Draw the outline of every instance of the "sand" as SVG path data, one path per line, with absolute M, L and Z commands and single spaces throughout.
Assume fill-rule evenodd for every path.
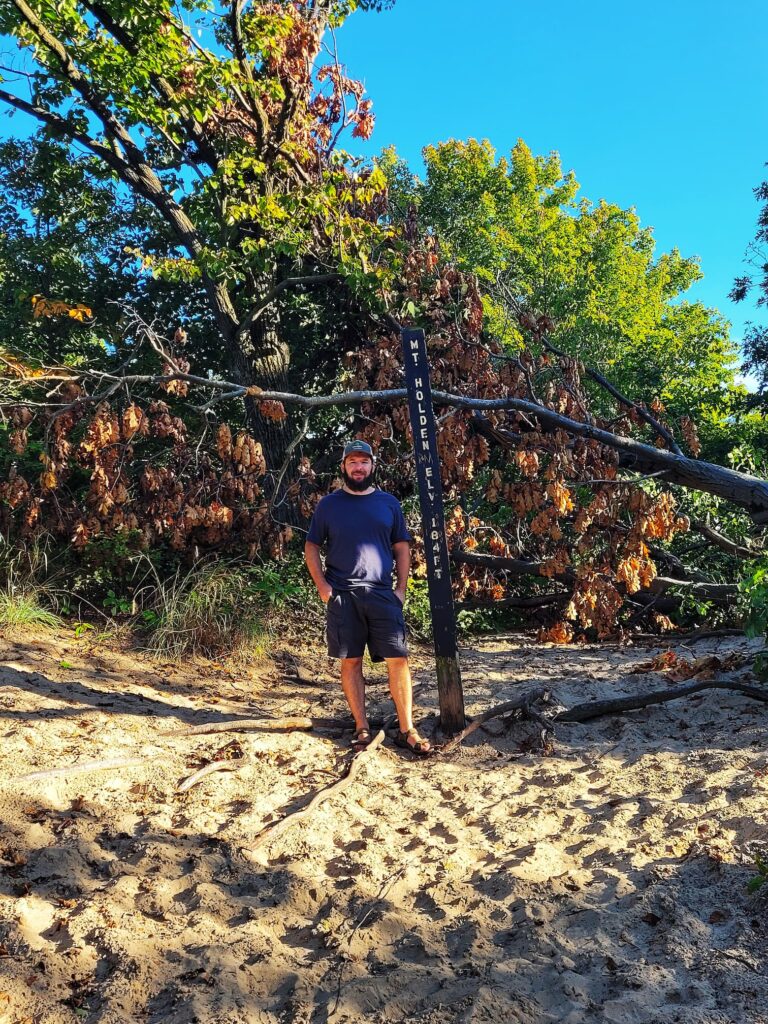
M 151 1024 L 343 1024 L 356 1021 L 483 1024 L 614 1022 L 618 1024 L 765 1024 L 768 1020 L 766 896 L 747 891 L 756 852 L 768 850 L 768 707 L 737 693 L 714 691 L 625 715 L 556 728 L 554 750 L 542 752 L 534 725 L 490 722 L 451 756 L 417 760 L 387 744 L 365 758 L 354 784 L 282 833 L 255 845 L 255 836 L 344 774 L 352 755 L 344 738 L 303 732 L 164 736 L 165 730 L 240 717 L 344 714 L 332 667 L 316 644 L 295 652 L 307 683 L 286 675 L 290 657 L 249 672 L 198 660 L 182 667 L 159 665 L 128 651 L 63 633 L 0 639 L 0 1022 L 45 1024 L 144 1022 Z M 630 672 L 659 648 L 535 646 L 527 637 L 510 635 L 461 652 L 468 711 L 475 714 L 544 683 L 563 705 L 671 686 L 661 674 Z M 428 651 L 413 658 L 422 719 L 436 711 Z M 749 650 L 744 639 L 712 639 L 674 648 L 687 657 Z M 229 757 L 237 770 L 210 775 L 184 794 L 177 786 L 204 763 Z M 377 668 L 369 692 L 372 709 L 389 714 L 386 686 Z M 74 766 L 103 758 L 120 764 L 75 772 Z M 61 767 L 71 771 L 40 780 L 24 776 Z

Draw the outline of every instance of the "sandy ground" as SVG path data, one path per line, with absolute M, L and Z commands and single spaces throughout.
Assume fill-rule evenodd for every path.
M 256 849 L 255 836 L 344 774 L 352 754 L 342 738 L 303 732 L 166 736 L 164 731 L 240 717 L 343 714 L 344 706 L 329 663 L 316 646 L 300 654 L 305 682 L 287 674 L 290 658 L 251 674 L 208 663 L 164 666 L 69 635 L 0 639 L 0 1022 L 45 1024 L 144 1022 L 151 1024 L 343 1024 L 356 1021 L 483 1024 L 608 1021 L 618 1024 L 755 1024 L 768 1021 L 766 897 L 747 893 L 754 851 L 768 847 L 768 707 L 735 693 L 714 691 L 626 715 L 557 728 L 553 751 L 532 750 L 532 725 L 491 722 L 453 755 L 418 761 L 388 744 L 366 757 L 352 786 Z M 670 686 L 659 674 L 630 674 L 630 669 L 654 653 L 643 647 L 550 648 L 509 636 L 463 652 L 464 684 L 470 714 L 547 683 L 564 705 Z M 27 774 L 105 758 L 133 760 L 121 766 L 32 779 Z M 435 711 L 428 656 L 415 657 L 422 718 Z M 206 762 L 227 757 L 238 770 L 212 774 L 184 794 L 178 784 Z M 688 656 L 747 649 L 746 641 L 720 639 L 677 650 Z M 386 687 L 378 669 L 369 691 L 372 708 L 388 714 Z

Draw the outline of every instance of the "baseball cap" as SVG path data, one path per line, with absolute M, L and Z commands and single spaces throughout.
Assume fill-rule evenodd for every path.
M 343 451 L 342 462 L 350 455 L 357 453 L 366 455 L 373 459 L 374 455 L 372 448 L 367 442 L 358 439 L 354 439 L 346 444 Z

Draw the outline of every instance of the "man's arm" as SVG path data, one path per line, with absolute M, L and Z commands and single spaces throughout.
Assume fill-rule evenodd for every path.
M 404 605 L 405 600 L 406 588 L 409 574 L 411 557 L 410 552 L 410 545 L 408 541 L 397 541 L 392 547 L 395 562 L 396 584 L 394 588 L 395 593 Z
M 306 540 L 304 551 L 306 565 L 321 598 L 324 603 L 328 602 L 332 595 L 332 588 L 325 577 L 320 556 L 320 546 Z

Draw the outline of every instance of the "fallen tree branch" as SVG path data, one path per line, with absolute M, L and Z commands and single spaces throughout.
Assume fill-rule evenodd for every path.
M 721 689 L 744 694 L 764 703 L 768 703 L 768 689 L 728 680 L 700 680 L 677 688 L 606 700 L 585 702 L 568 709 L 561 710 L 548 719 L 533 710 L 532 705 L 537 701 L 544 703 L 556 703 L 547 689 L 536 689 L 510 701 L 494 706 L 476 718 L 440 750 L 443 755 L 456 749 L 462 741 L 487 722 L 516 712 L 521 719 L 529 718 L 546 724 L 547 731 L 551 731 L 553 722 L 581 723 L 600 717 L 636 710 L 689 696 L 711 689 Z
M 16 777 L 22 780 L 32 780 L 52 778 L 84 773 L 92 771 L 111 770 L 124 767 L 132 767 L 145 765 L 150 762 L 156 760 L 165 754 L 157 754 L 144 757 L 131 757 L 81 762 L 65 767 L 34 772 Z
M 673 452 L 679 455 L 684 455 L 670 431 L 654 417 L 644 404 L 635 402 L 628 398 L 600 373 L 589 366 L 585 366 L 584 370 L 589 377 L 597 383 L 622 404 L 635 411 L 668 445 Z M 543 336 L 542 343 L 546 349 L 561 358 L 573 358 L 566 353 L 553 345 L 547 338 Z
M 524 694 L 520 697 L 496 706 L 473 719 L 464 729 L 441 748 L 440 753 L 444 755 L 451 752 L 461 744 L 463 740 L 476 731 L 489 720 L 501 717 L 513 713 L 520 713 L 527 717 L 541 718 L 531 712 L 531 705 L 536 701 L 549 702 L 551 692 L 543 687 Z M 551 732 L 551 726 L 547 727 Z
M 435 404 L 470 410 L 491 410 L 516 412 L 537 422 L 541 431 L 563 431 L 571 435 L 596 441 L 620 452 L 623 464 L 641 472 L 654 472 L 665 481 L 720 496 L 747 509 L 756 523 L 768 522 L 768 482 L 751 475 L 656 448 L 590 423 L 574 420 L 540 403 L 515 397 L 480 398 L 434 390 L 432 396 Z M 224 381 L 178 372 L 167 374 L 110 374 L 102 372 L 72 370 L 69 379 L 75 381 L 85 378 L 97 379 L 109 387 L 117 383 L 127 388 L 135 384 L 156 386 L 179 380 L 206 388 L 226 392 L 227 399 L 252 397 L 257 401 L 275 401 L 307 409 L 380 402 L 400 401 L 408 397 L 406 388 L 367 390 L 309 396 L 285 392 L 254 389 Z M 78 402 L 99 403 L 101 395 L 80 396 Z M 44 383 L 48 367 L 34 382 Z M 48 403 L 48 408 L 55 409 L 57 403 Z M 18 398 L 7 407 L 19 405 Z
M 463 610 L 516 609 L 535 609 L 566 601 L 571 597 L 570 593 L 566 591 L 556 591 L 551 593 L 522 597 L 513 596 L 496 600 L 467 600 L 455 603 L 454 608 L 457 613 Z
M 662 576 L 657 576 L 652 582 L 649 590 L 635 592 L 626 596 L 628 600 L 641 604 L 652 603 L 661 610 L 668 607 L 672 610 L 676 609 L 677 603 L 666 605 L 659 604 L 659 596 L 671 587 L 683 588 L 694 593 L 698 597 L 720 604 L 727 604 L 738 595 L 738 587 L 733 584 L 722 584 L 699 580 L 686 580 Z M 450 558 L 453 563 L 461 563 L 486 569 L 492 571 L 503 571 L 514 576 L 532 576 L 543 577 L 543 562 L 512 558 L 482 553 L 455 550 L 450 553 Z M 555 581 L 571 585 L 575 582 L 576 577 L 570 569 L 549 578 Z
M 690 525 L 692 531 L 696 531 L 709 540 L 715 545 L 728 553 L 743 559 L 753 559 L 761 557 L 767 553 L 764 548 L 751 548 L 740 544 L 721 534 L 706 523 L 696 520 L 692 520 Z
M 247 758 L 241 758 L 237 760 L 228 759 L 224 760 L 214 761 L 206 765 L 185 779 L 177 788 L 177 793 L 182 793 L 186 792 L 209 775 L 219 771 L 237 771 L 246 762 Z
M 336 782 L 317 792 L 306 806 L 268 825 L 258 833 L 254 839 L 252 851 L 261 846 L 311 814 L 315 809 L 332 796 L 344 791 L 350 786 L 359 772 L 365 760 L 369 758 L 383 742 L 386 734 L 382 728 L 368 746 L 354 755 L 351 760 L 346 775 Z M 249 851 L 243 851 L 247 857 Z
M 721 689 L 742 693 L 764 703 L 768 703 L 768 689 L 726 680 L 700 680 L 671 690 L 655 691 L 633 697 L 616 698 L 609 700 L 588 702 L 577 705 L 555 716 L 555 721 L 570 722 L 582 722 L 606 715 L 623 713 L 685 697 L 710 689 Z
M 192 736 L 234 731 L 280 731 L 311 730 L 314 726 L 312 719 L 305 717 L 289 717 L 280 719 L 236 719 L 223 722 L 209 723 L 178 729 L 161 731 L 160 736 Z
M 704 599 L 725 599 L 731 597 L 736 597 L 739 591 L 738 585 L 734 584 L 714 583 L 709 581 L 693 580 L 685 580 L 657 575 L 652 582 L 650 589 L 651 593 L 663 592 L 670 587 L 683 588 Z

